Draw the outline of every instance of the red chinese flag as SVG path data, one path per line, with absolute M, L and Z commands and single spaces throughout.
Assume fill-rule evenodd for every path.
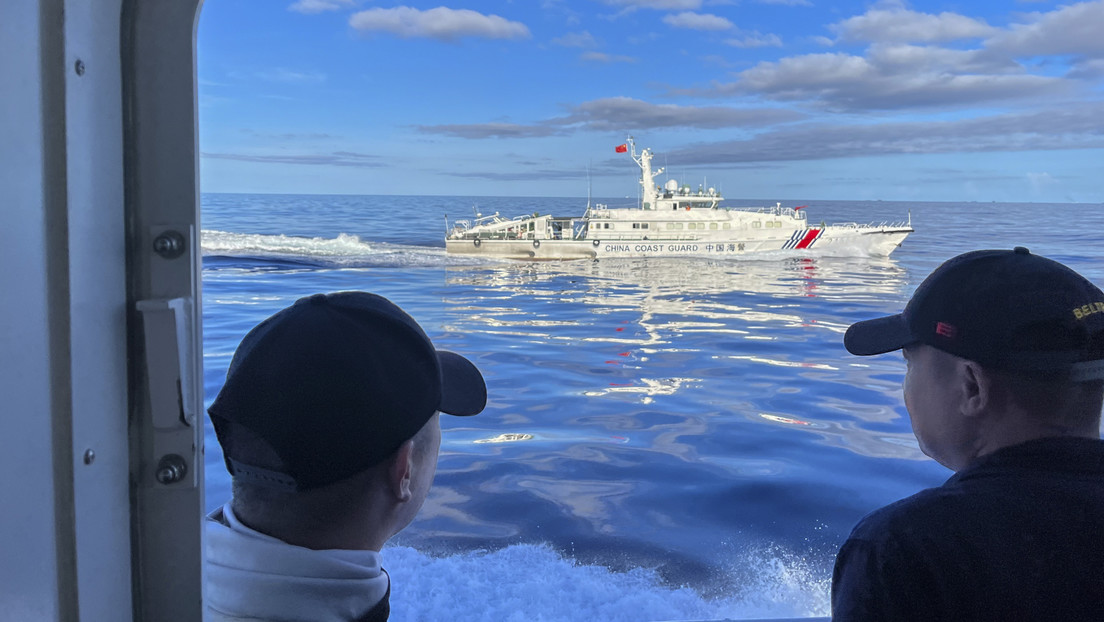
M 615 148 L 615 152 L 620 153 L 624 153 L 628 151 L 628 149 L 627 144 L 622 144 L 616 147 Z

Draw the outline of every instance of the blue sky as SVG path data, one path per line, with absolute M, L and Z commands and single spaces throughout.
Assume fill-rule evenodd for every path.
M 198 26 L 201 181 L 203 191 L 344 194 L 587 196 L 589 176 L 594 197 L 636 196 L 637 167 L 613 148 L 631 134 L 680 180 L 718 185 L 728 198 L 980 201 L 1104 202 L 1104 2 L 860 2 L 816 0 L 450 0 L 391 2 L 377 0 L 205 1 Z

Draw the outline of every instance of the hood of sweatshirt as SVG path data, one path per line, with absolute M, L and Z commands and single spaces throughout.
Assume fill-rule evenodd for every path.
M 287 621 L 311 619 L 319 622 L 344 621 L 364 615 L 384 597 L 389 588 L 389 577 L 381 566 L 381 555 L 375 551 L 349 550 L 314 550 L 289 544 L 251 529 L 239 522 L 228 503 L 207 517 L 205 524 L 205 606 L 209 619 Z

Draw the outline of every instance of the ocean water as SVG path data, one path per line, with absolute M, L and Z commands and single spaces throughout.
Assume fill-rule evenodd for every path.
M 586 200 L 559 198 L 203 194 L 202 202 L 205 397 L 208 405 L 218 392 L 234 349 L 250 327 L 298 298 L 315 292 L 360 289 L 386 295 L 416 317 L 439 348 L 461 352 L 477 363 L 488 381 L 489 407 L 475 418 L 442 417 L 443 442 L 436 480 L 421 515 L 382 552 L 393 581 L 393 620 L 592 621 L 696 620 L 828 615 L 831 570 L 836 551 L 856 521 L 870 510 L 945 480 L 951 473 L 919 453 L 899 390 L 905 366 L 899 355 L 853 358 L 842 347 L 842 334 L 853 321 L 899 311 L 920 281 L 942 261 L 967 249 L 1025 247 L 1063 262 L 1104 284 L 1104 205 L 785 201 L 808 206 L 810 222 L 871 222 L 911 220 L 916 230 L 890 258 L 782 253 L 742 260 L 664 259 L 532 263 L 447 256 L 442 247 L 447 218 L 468 218 L 478 212 L 580 214 Z M 230 482 L 210 425 L 206 428 L 206 496 L 209 509 L 228 499 Z M 730 201 L 726 205 L 760 205 L 774 202 Z

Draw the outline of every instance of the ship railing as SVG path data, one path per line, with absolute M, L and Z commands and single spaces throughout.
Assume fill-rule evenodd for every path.
M 454 221 L 458 224 L 462 223 L 468 228 L 475 226 L 488 226 L 497 225 L 503 223 L 513 223 L 527 220 L 538 217 L 538 213 L 525 214 L 511 218 L 502 217 L 498 211 L 494 212 L 496 213 L 485 216 L 476 217 L 473 224 L 471 220 L 460 220 Z
M 636 235 L 621 233 L 607 232 L 595 229 L 593 236 L 580 236 L 580 239 L 595 239 L 603 241 L 634 242 L 649 242 L 658 243 L 690 241 L 706 243 L 727 242 L 727 239 L 702 238 L 700 235 L 687 233 L 680 234 L 664 231 L 659 235 L 651 235 L 644 237 Z
M 790 216 L 799 219 L 806 219 L 807 217 L 803 210 L 797 210 L 791 207 L 782 207 L 778 206 L 764 207 L 717 206 L 717 209 L 753 214 L 762 214 L 774 216 Z
M 828 225 L 836 229 L 868 230 L 877 229 L 899 229 L 911 227 L 909 223 L 902 221 L 892 222 L 894 221 L 883 221 L 878 223 L 859 223 L 855 222 L 835 223 Z

